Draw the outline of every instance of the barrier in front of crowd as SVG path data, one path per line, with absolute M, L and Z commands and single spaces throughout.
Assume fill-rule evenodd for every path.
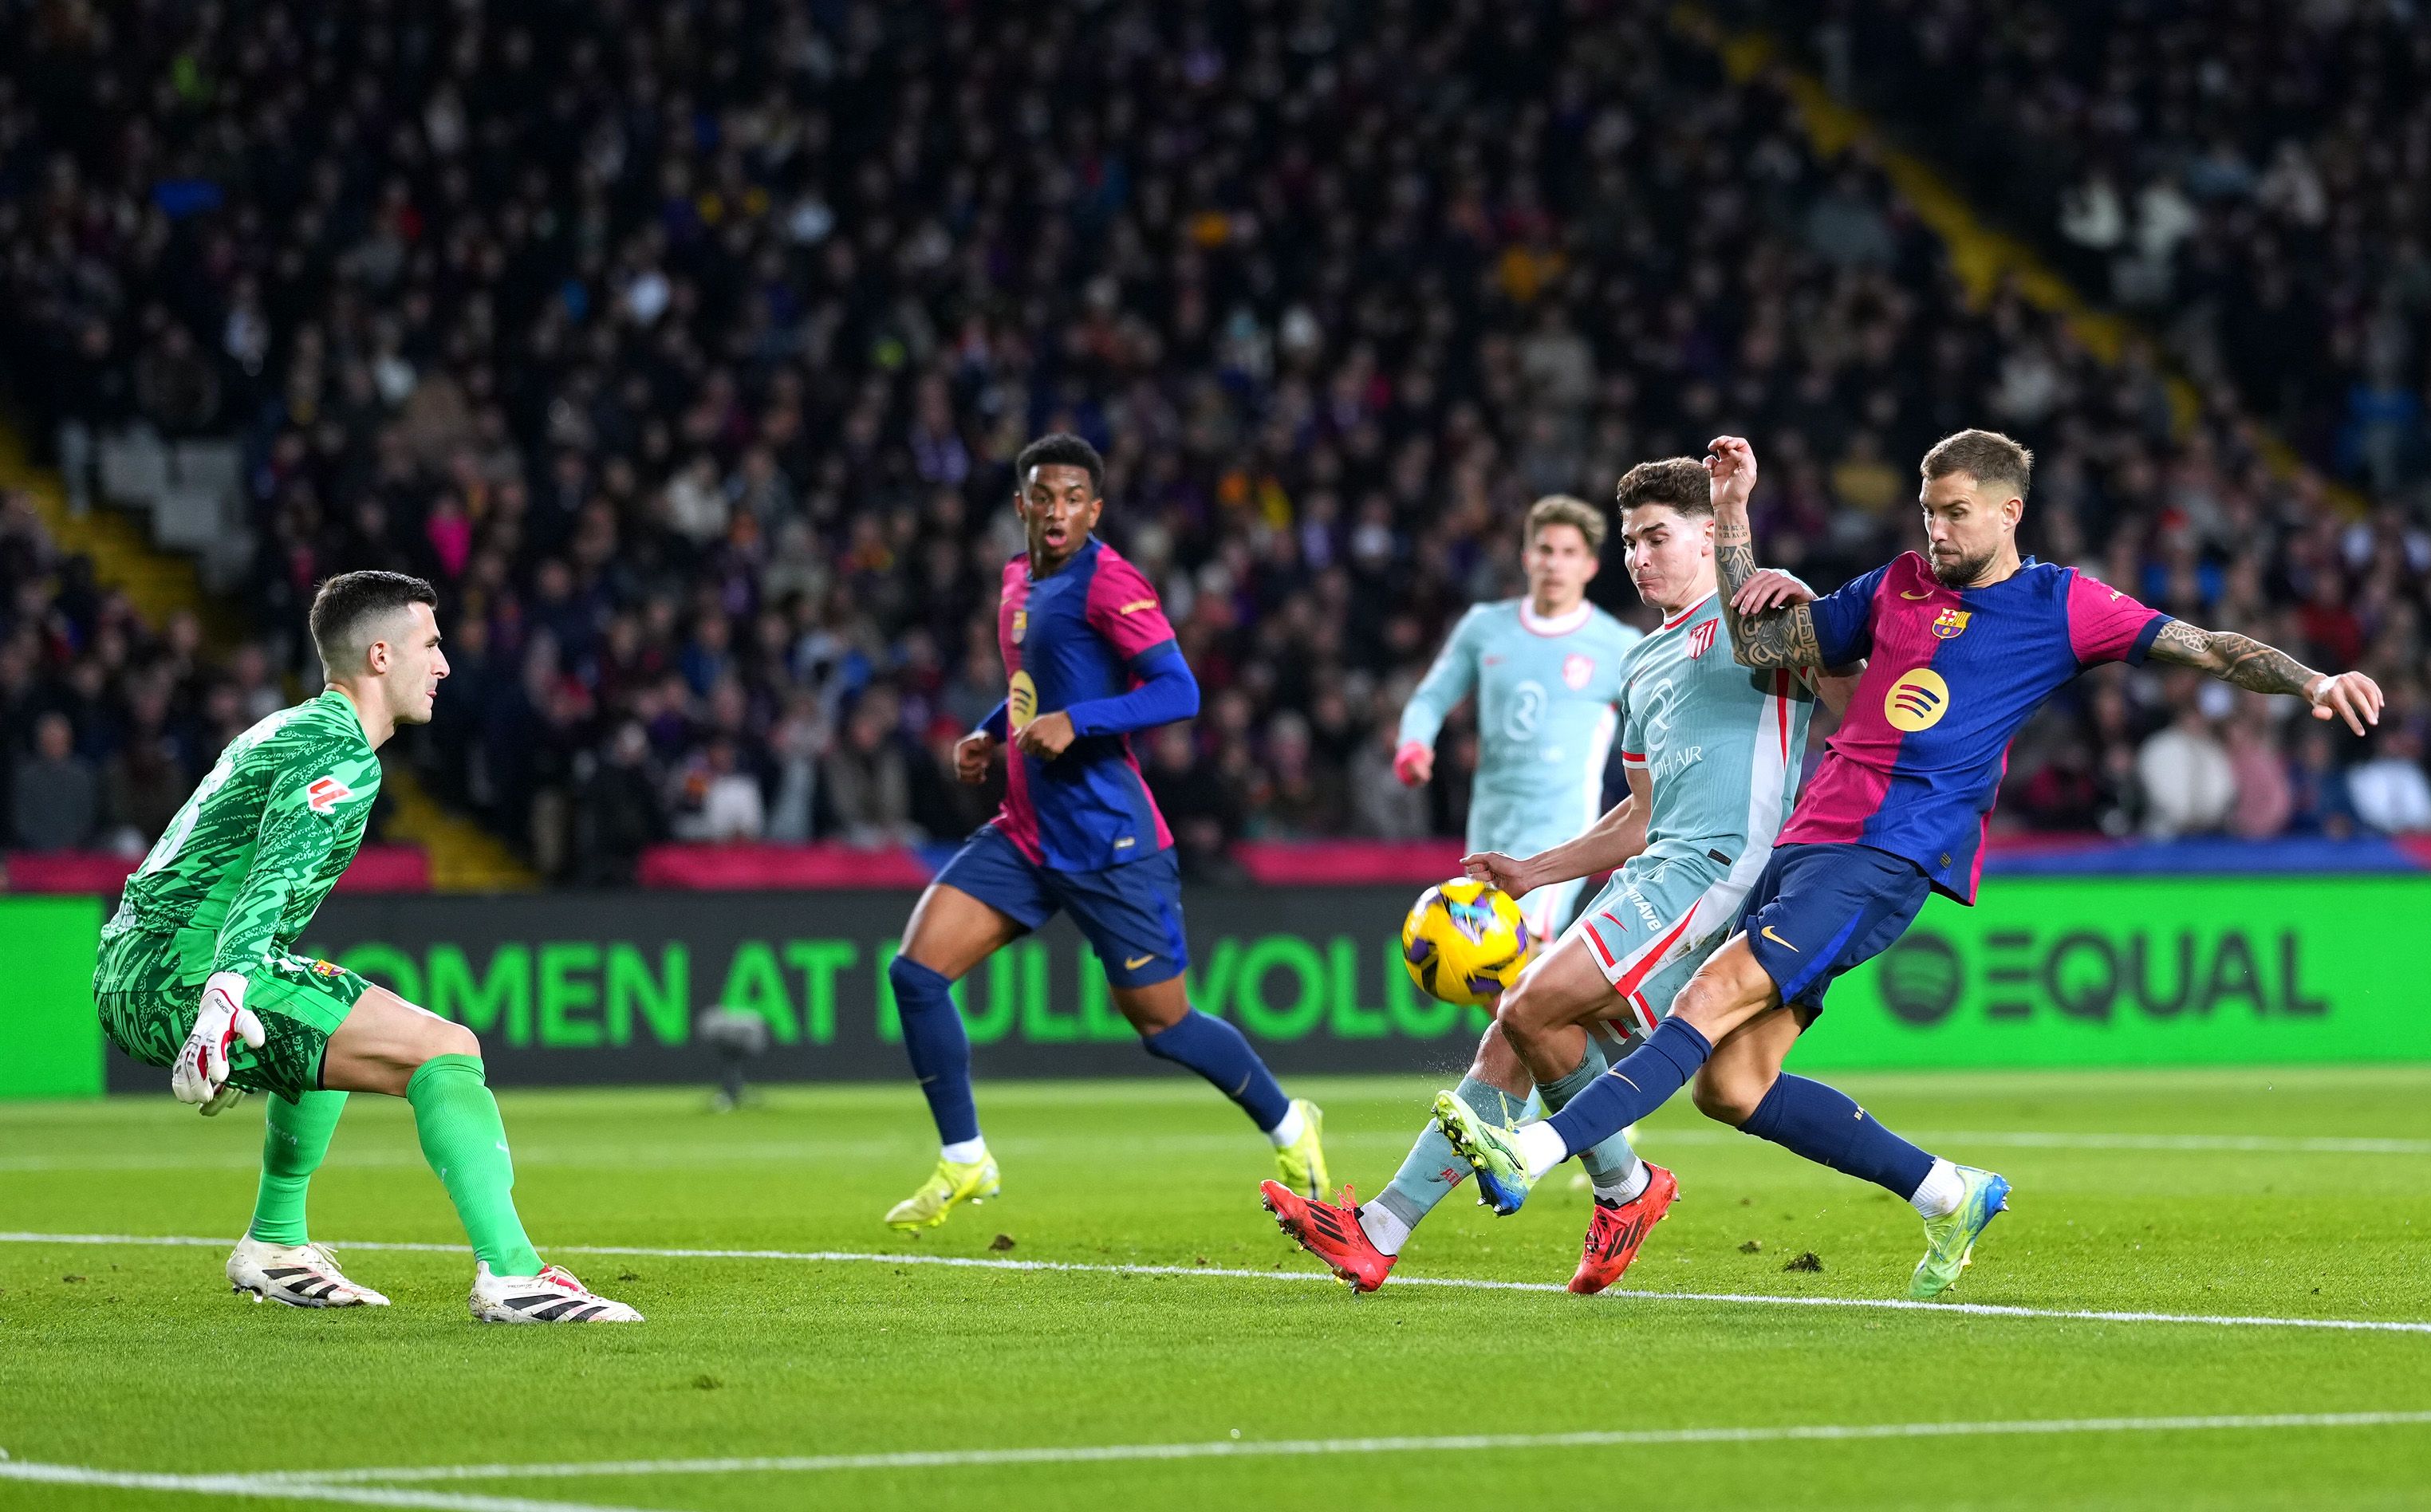
M 1899 947 L 1839 983 L 1794 1064 L 1819 1069 L 2205 1065 L 2431 1059 L 2431 1016 L 2422 1014 L 2416 946 L 2431 924 L 2431 877 L 2380 876 L 2007 878 L 1971 909 L 1936 898 Z M 773 1044 L 752 1074 L 770 1080 L 888 1080 L 905 1073 L 885 968 L 914 892 L 337 896 L 327 903 L 301 945 L 478 1030 L 499 1084 L 680 1082 L 709 1078 L 713 1054 L 695 1041 L 696 1016 L 719 1005 L 765 1018 Z M 1194 889 L 1186 900 L 1193 1001 L 1239 1024 L 1280 1071 L 1458 1071 L 1484 1016 L 1423 997 L 1400 968 L 1397 931 L 1411 896 L 1405 887 Z M 961 998 L 982 1076 L 1123 1076 L 1150 1070 L 1080 938 L 1061 921 L 1002 952 L 964 984 Z M 98 899 L 0 899 L 0 932 L 12 962 L 12 1055 L 0 1066 L 0 1097 L 159 1090 L 162 1074 L 101 1050 L 89 993 Z

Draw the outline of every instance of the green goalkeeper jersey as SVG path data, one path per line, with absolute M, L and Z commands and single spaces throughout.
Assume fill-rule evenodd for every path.
M 360 848 L 380 778 L 380 767 L 351 700 L 333 688 L 313 699 L 269 715 L 232 740 L 126 883 L 119 910 L 103 931 L 103 945 L 130 932 L 182 935 L 193 939 L 188 964 L 208 971 L 255 971 L 293 942 Z

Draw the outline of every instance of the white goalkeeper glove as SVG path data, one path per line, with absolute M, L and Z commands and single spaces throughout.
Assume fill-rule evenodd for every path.
M 207 1114 L 222 1111 L 236 1100 L 221 1098 L 229 1071 L 228 1051 L 240 1037 L 249 1048 L 260 1049 L 265 1043 L 266 1036 L 259 1018 L 243 1004 L 247 983 L 240 973 L 215 972 L 205 984 L 196 1021 L 178 1055 L 172 1076 L 172 1091 L 180 1101 L 203 1105 Z

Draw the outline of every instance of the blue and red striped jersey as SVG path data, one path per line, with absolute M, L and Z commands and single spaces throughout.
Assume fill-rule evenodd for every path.
M 1127 693 L 1141 681 L 1133 669 L 1143 656 L 1171 646 L 1175 635 L 1147 578 L 1111 547 L 1092 536 L 1059 571 L 1033 580 L 1027 552 L 1011 559 L 1004 569 L 998 615 L 999 647 L 1009 679 L 1006 715 L 1014 731 L 1037 715 Z M 1169 848 L 1172 838 L 1145 783 L 1126 734 L 1079 735 L 1060 757 L 1046 761 L 1009 751 L 1007 795 L 994 823 L 1030 860 L 1063 870 L 1094 870 L 1135 860 Z
M 1869 662 L 1823 763 L 1780 836 L 1781 844 L 1855 842 L 1916 862 L 1937 890 L 1971 904 L 1980 876 L 1984 836 L 2014 734 L 2045 697 L 2086 669 L 2106 661 L 2139 663 L 2170 617 L 2075 570 L 2027 560 L 2016 574 L 1987 587 L 1955 590 L 1941 584 L 1920 554 L 1908 552 L 1810 605 L 1825 665 Z

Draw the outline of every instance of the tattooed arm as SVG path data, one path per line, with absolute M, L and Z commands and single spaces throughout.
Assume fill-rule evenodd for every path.
M 2367 724 L 2376 724 L 2383 702 L 2382 692 L 2372 679 L 2358 671 L 2333 675 L 2313 671 L 2281 650 L 2235 632 L 2205 630 L 2172 619 L 2160 630 L 2150 648 L 2151 659 L 2196 668 L 2238 687 L 2267 694 L 2288 694 L 2305 698 L 2317 719 L 2343 718 L 2357 735 L 2365 734 Z
M 1712 442 L 1706 462 L 1715 513 L 1715 548 L 1722 615 L 1736 663 L 1755 668 L 1819 667 L 1823 663 L 1811 612 L 1803 601 L 1755 613 L 1742 613 L 1734 602 L 1757 572 L 1747 507 L 1756 478 L 1756 462 L 1748 441 L 1726 435 Z

